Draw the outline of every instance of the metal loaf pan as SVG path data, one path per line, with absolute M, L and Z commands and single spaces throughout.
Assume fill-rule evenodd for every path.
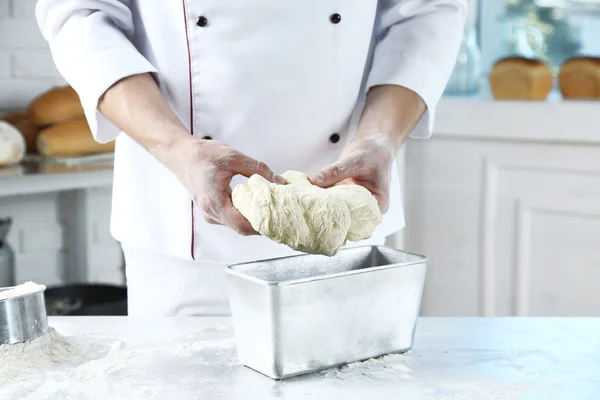
M 232 265 L 227 268 L 229 295 L 239 360 L 242 364 L 274 379 L 280 379 L 393 353 L 405 352 L 412 348 L 425 278 L 427 259 L 423 256 L 379 246 L 363 246 L 344 249 L 334 257 L 305 255 Z

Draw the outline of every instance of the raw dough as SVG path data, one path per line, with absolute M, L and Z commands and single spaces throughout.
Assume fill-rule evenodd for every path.
M 369 238 L 374 232 L 382 217 L 376 200 L 367 189 L 356 185 L 339 185 L 325 190 L 311 184 L 306 174 L 295 171 L 287 171 L 282 175 L 287 181 L 287 185 L 278 185 L 270 182 L 258 175 L 251 176 L 246 184 L 236 185 L 232 195 L 233 205 L 247 218 L 255 230 L 274 241 L 285 244 L 295 250 L 311 253 L 331 256 L 336 254 L 347 240 L 357 241 Z
M 351 220 L 351 224 L 346 239 L 354 242 L 370 238 L 382 220 L 382 217 L 377 200 L 366 188 L 358 185 L 348 184 L 350 185 L 337 185 L 325 190 L 345 202 L 350 212 Z
M 19 163 L 25 155 L 26 147 L 25 141 L 21 133 L 12 125 L 2 121 L 0 121 L 0 167 Z

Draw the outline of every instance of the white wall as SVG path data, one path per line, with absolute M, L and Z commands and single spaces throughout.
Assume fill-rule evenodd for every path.
M 64 80 L 60 76 L 53 63 L 47 42 L 43 38 L 36 22 L 34 12 L 36 0 L 0 0 L 0 113 L 8 111 L 19 110 L 25 108 L 29 102 L 38 95 L 51 87 L 64 84 Z

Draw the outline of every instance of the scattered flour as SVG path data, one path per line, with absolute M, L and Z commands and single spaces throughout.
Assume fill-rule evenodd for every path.
M 0 387 L 10 382 L 26 379 L 53 366 L 67 365 L 84 359 L 86 351 L 84 347 L 59 334 L 55 329 L 49 328 L 48 333 L 31 341 L 9 345 L 0 345 Z
M 379 388 L 383 385 L 388 385 L 399 388 L 407 392 L 414 390 L 415 398 L 423 399 L 450 400 L 514 400 L 521 399 L 525 391 L 532 386 L 530 382 L 509 381 L 497 379 L 491 376 L 470 375 L 462 371 L 461 365 L 456 365 L 456 360 L 449 362 L 454 356 L 443 353 L 436 352 L 430 355 L 414 351 L 409 353 L 395 354 L 353 363 L 337 368 L 321 372 L 323 378 L 340 380 L 342 385 L 355 385 L 362 388 L 368 388 L 370 384 Z M 486 357 L 482 357 L 482 362 L 486 362 Z
M 336 369 L 327 370 L 321 373 L 327 377 L 336 377 L 342 379 L 354 379 L 358 377 L 375 377 L 375 375 L 387 374 L 395 378 L 406 379 L 410 379 L 419 376 L 414 363 L 414 359 L 403 354 L 393 354 L 385 356 L 352 363 L 343 366 Z
M 5 300 L 11 298 L 17 297 L 34 293 L 42 291 L 46 289 L 45 285 L 41 285 L 33 282 L 26 282 L 26 283 L 19 285 L 7 290 L 0 290 L 0 300 Z
M 213 399 L 212 394 L 221 393 L 223 379 L 234 375 L 239 367 L 236 355 L 232 329 L 204 329 L 161 343 L 150 342 L 135 345 L 121 337 L 109 335 L 85 335 L 65 337 L 50 327 L 48 334 L 29 342 L 0 346 L 0 400 L 98 399 L 127 400 L 136 399 L 199 398 Z M 198 388 L 193 382 L 202 382 L 202 393 L 207 392 L 207 397 L 198 397 Z

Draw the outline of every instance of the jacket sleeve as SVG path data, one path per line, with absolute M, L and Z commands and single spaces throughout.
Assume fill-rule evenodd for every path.
M 130 0 L 39 0 L 36 6 L 36 17 L 43 35 L 49 43 L 53 58 L 58 70 L 65 79 L 78 93 L 92 132 L 96 140 L 103 143 L 114 140 L 121 131 L 97 111 L 98 101 L 105 91 L 116 82 L 125 77 L 146 72 L 156 73 L 156 69 L 137 50 L 130 39 L 133 35 L 134 26 L 130 9 Z
M 436 106 L 440 99 L 453 69 L 463 35 L 467 11 L 466 0 L 380 0 L 376 28 L 376 42 L 371 70 L 367 82 L 367 89 L 379 85 L 393 84 L 403 86 L 417 93 L 424 101 L 427 107 L 427 112 L 411 134 L 412 138 L 427 138 L 431 136 Z

